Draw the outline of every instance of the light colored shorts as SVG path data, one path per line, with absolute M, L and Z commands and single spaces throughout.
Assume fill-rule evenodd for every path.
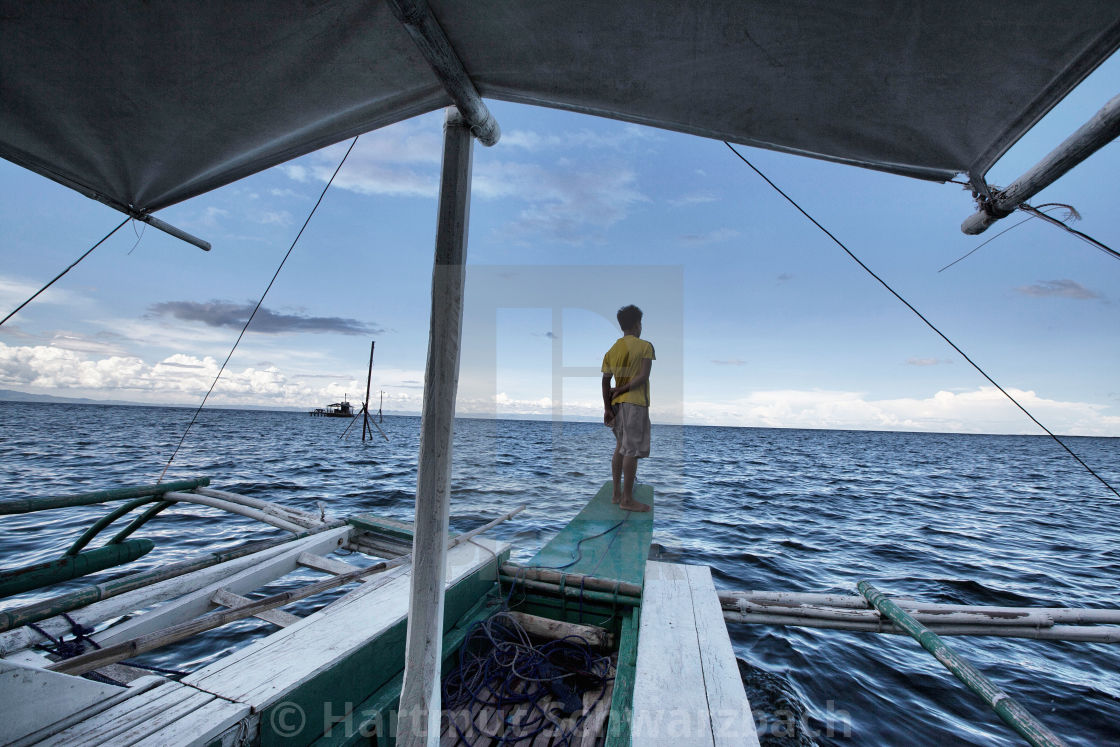
M 650 434 L 651 428 L 648 407 L 626 402 L 616 405 L 615 416 L 612 428 L 617 440 L 617 451 L 623 455 L 642 458 L 650 456 Z

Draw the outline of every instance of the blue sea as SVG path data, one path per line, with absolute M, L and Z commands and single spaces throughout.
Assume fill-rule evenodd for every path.
M 663 560 L 710 565 L 718 588 L 855 594 L 855 582 L 866 579 L 888 593 L 930 602 L 985 605 L 1120 608 L 1120 502 L 1051 440 L 1041 437 L 654 426 L 653 453 L 639 468 L 639 481 L 655 486 L 655 551 Z M 1010 745 L 1022 743 L 984 704 L 908 637 L 732 623 L 730 630 L 764 745 Z M 341 440 L 347 420 L 312 418 L 300 413 L 204 410 L 167 477 L 209 476 L 213 486 L 307 509 L 321 501 L 336 516 L 368 511 L 403 520 L 412 519 L 420 421 L 414 417 L 385 417 L 382 427 L 390 439 L 361 443 L 357 429 Z M 456 422 L 452 507 L 452 530 L 465 531 L 524 502 L 530 508 L 490 534 L 513 543 L 515 560 L 526 560 L 571 518 L 608 477 L 612 435 L 598 423 L 461 419 Z M 0 402 L 0 498 L 63 494 L 156 481 L 192 414 L 188 409 Z M 953 636 L 948 644 L 1072 745 L 1120 744 L 1120 645 Z M 251 538 L 274 536 L 253 522 L 195 505 L 170 510 L 137 535 L 156 540 L 156 549 L 131 567 L 150 567 Z M 0 518 L 0 566 L 9 567 L 55 558 L 106 508 L 94 506 Z M 150 655 L 144 661 L 189 671 L 272 629 L 250 619 Z M 1120 484 L 1120 439 L 1069 438 L 1070 447 L 1114 485 Z M 20 603 L 45 597 L 40 591 L 17 598 Z

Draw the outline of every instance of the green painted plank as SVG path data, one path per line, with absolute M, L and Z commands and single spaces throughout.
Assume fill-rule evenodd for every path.
M 111 544 L 92 550 L 21 568 L 0 571 L 0 598 L 51 585 L 130 562 L 150 552 L 154 547 L 154 542 L 146 539 L 130 539 L 118 544 Z
M 349 518 L 348 523 L 359 529 L 410 543 L 413 541 L 413 526 L 408 523 L 393 520 L 367 513 L 363 513 Z
M 526 565 L 623 581 L 642 585 L 651 541 L 654 510 L 638 513 L 624 511 L 611 502 L 612 482 L 606 482 L 591 501 L 549 542 Z M 634 491 L 636 500 L 652 506 L 654 502 L 653 488 L 648 485 L 636 485 Z
M 611 704 L 610 719 L 607 725 L 607 732 L 604 747 L 631 747 L 632 703 L 636 672 L 636 663 L 638 643 L 639 614 L 636 612 L 623 620 L 620 638 L 617 665 Z

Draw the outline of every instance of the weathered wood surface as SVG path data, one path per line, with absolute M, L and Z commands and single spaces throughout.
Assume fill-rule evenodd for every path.
M 354 598 L 348 603 L 319 611 L 268 637 L 257 641 L 184 678 L 183 682 L 260 710 L 276 702 L 302 681 L 327 669 L 335 662 L 404 618 L 408 609 L 409 576 L 405 573 L 392 579 L 376 592 Z M 485 539 L 476 539 L 474 543 L 465 543 L 448 552 L 448 582 L 454 582 L 490 561 L 508 546 Z
M 300 554 L 297 559 L 298 564 L 305 567 L 322 572 L 334 575 L 340 575 L 354 571 L 360 567 L 328 557 L 307 552 Z
M 71 713 L 86 709 L 100 701 L 122 693 L 122 688 L 90 681 L 0 660 L 0 694 L 4 715 L 0 720 L 0 744 L 7 744 L 47 726 Z M 50 703 L 52 707 L 44 708 L 44 703 Z
M 352 530 L 349 526 L 344 526 L 303 539 L 263 561 L 229 577 L 219 579 L 193 592 L 168 601 L 156 608 L 94 636 L 99 645 L 105 647 L 160 630 L 207 613 L 212 608 L 212 596 L 221 589 L 236 594 L 246 594 L 298 568 L 297 558 L 304 552 L 329 552 L 339 546 Z
M 612 483 L 606 482 L 586 506 L 550 541 L 525 566 L 541 568 L 626 582 L 641 586 L 651 541 L 654 509 L 643 514 L 624 511 L 611 501 Z M 653 488 L 647 485 L 636 485 L 634 489 L 636 500 L 653 506 Z
M 286 627 L 300 620 L 300 617 L 287 612 L 281 609 L 272 609 L 259 612 L 254 617 L 281 627 Z M 214 603 L 229 608 L 241 607 L 254 601 L 249 598 L 231 592 L 223 588 L 215 592 L 210 599 Z
M 92 626 L 107 620 L 203 589 L 209 590 L 199 593 L 207 599 L 215 591 L 223 586 L 230 577 L 243 571 L 268 564 L 278 556 L 294 551 L 298 553 L 314 548 L 334 549 L 349 528 L 342 527 L 311 535 L 302 539 L 285 542 L 263 549 L 255 553 L 201 568 L 186 575 L 172 578 L 111 597 L 70 613 L 71 618 L 83 625 Z M 0 633 L 0 654 L 6 655 L 44 640 L 42 636 L 27 627 Z M 72 626 L 64 617 L 58 616 L 42 620 L 38 625 L 53 636 L 69 634 Z M 317 538 L 329 537 L 325 546 Z M 208 602 L 200 607 L 204 611 L 209 607 Z M 109 587 L 111 582 L 106 582 L 103 586 Z
M 147 674 L 130 682 L 126 688 L 115 688 L 120 692 L 100 698 L 94 703 L 86 707 L 75 710 L 67 706 L 52 709 L 47 715 L 48 724 L 17 739 L 10 740 L 5 736 L 2 741 L 10 747 L 27 747 L 41 743 L 76 724 L 92 718 L 98 714 L 115 706 L 127 699 L 134 697 L 166 682 L 165 677 Z M 19 714 L 23 711 L 15 704 L 8 700 L 12 712 Z M 38 707 L 36 715 L 46 710 Z M 68 678 L 74 680 L 89 681 L 79 678 Z
M 614 647 L 615 637 L 608 631 L 600 627 L 589 625 L 583 625 L 560 621 L 516 611 L 512 611 L 507 614 L 514 620 L 529 634 L 550 640 L 558 640 L 570 637 L 576 637 L 583 640 L 592 647 L 610 649 Z
M 758 745 L 756 729 L 709 569 L 705 566 L 691 566 L 648 561 L 639 634 L 636 680 L 633 698 L 632 743 L 650 745 Z
M 225 700 L 181 683 L 166 682 L 119 703 L 48 738 L 39 744 L 72 747 L 101 747 L 107 744 L 130 744 L 142 743 L 164 745 L 172 744 L 205 743 L 249 715 L 250 707 Z

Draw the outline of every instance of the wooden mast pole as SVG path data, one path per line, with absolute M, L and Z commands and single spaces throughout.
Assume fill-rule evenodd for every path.
M 397 745 L 413 747 L 438 742 L 441 704 L 440 671 L 442 652 L 446 551 L 448 533 L 453 423 L 459 370 L 473 140 L 470 127 L 453 106 L 446 111 L 432 289 L 432 299 L 421 430 L 413 550 L 413 566 L 406 645 L 405 668 L 400 700 Z
M 363 424 L 362 441 L 366 441 L 366 434 L 368 430 L 371 441 L 372 439 L 372 429 L 370 429 L 368 424 L 369 418 L 369 403 L 372 372 L 372 366 L 374 354 L 375 341 L 371 341 L 371 350 L 367 375 L 367 388 L 363 408 Z

